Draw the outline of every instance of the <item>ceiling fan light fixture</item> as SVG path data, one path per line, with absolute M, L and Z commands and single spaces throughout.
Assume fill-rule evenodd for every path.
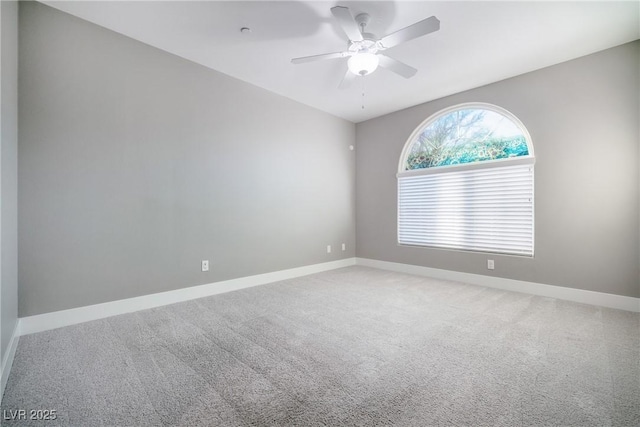
M 369 74 L 376 70 L 379 64 L 379 60 L 378 55 L 367 52 L 363 52 L 353 55 L 348 61 L 348 67 L 351 72 L 356 75 L 360 76 L 364 76 Z
M 402 62 L 380 53 L 387 49 L 439 30 L 441 22 L 434 16 L 422 20 L 380 38 L 371 33 L 365 31 L 370 19 L 369 15 L 365 13 L 358 14 L 354 19 L 349 8 L 342 6 L 335 6 L 331 8 L 331 12 L 348 39 L 346 51 L 295 58 L 291 59 L 292 64 L 301 64 L 315 61 L 336 59 L 349 57 L 347 71 L 338 87 L 343 90 L 354 80 L 354 76 L 365 76 L 375 71 L 380 66 L 405 78 L 412 78 L 418 70 Z

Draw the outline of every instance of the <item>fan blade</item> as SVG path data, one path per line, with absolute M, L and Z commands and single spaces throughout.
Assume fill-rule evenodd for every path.
M 410 78 L 417 73 L 417 69 L 414 68 L 402 62 L 388 56 L 382 54 L 378 54 L 379 62 L 380 66 L 396 73 L 405 78 Z
M 350 10 L 346 7 L 337 6 L 330 9 L 332 13 L 347 36 L 351 41 L 362 41 L 363 38 L 358 25 L 351 14 Z
M 389 48 L 399 44 L 425 35 L 439 30 L 440 26 L 440 22 L 434 15 L 428 18 L 411 25 L 386 36 L 381 39 L 380 42 L 384 48 Z
M 357 76 L 347 69 L 346 73 L 338 87 L 340 89 L 345 89 L 349 87 L 353 82 Z
M 330 59 L 343 58 L 351 55 L 349 52 L 337 52 L 335 53 L 330 53 L 310 56 L 304 57 L 294 58 L 290 61 L 294 64 L 297 64 L 322 60 Z

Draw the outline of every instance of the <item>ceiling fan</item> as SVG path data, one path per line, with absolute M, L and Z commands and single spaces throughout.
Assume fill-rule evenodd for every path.
M 441 22 L 434 16 L 425 19 L 378 39 L 372 34 L 364 31 L 370 20 L 370 16 L 365 13 L 358 14 L 354 19 L 348 7 L 336 6 L 330 10 L 349 39 L 347 51 L 295 58 L 290 61 L 295 64 L 324 60 L 349 57 L 348 64 L 348 70 L 339 87 L 344 88 L 350 84 L 355 77 L 368 75 L 374 71 L 380 66 L 396 73 L 405 78 L 409 78 L 416 74 L 417 69 L 381 53 L 383 51 L 407 41 L 420 37 L 439 30 Z

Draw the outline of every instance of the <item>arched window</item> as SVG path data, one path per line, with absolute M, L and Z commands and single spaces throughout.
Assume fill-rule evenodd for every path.
M 514 115 L 497 106 L 481 103 L 473 103 L 455 106 L 441 111 L 430 117 L 417 128 L 406 143 L 400 158 L 398 174 L 398 242 L 402 245 L 420 246 L 530 256 L 534 254 L 534 154 L 531 139 L 525 127 Z

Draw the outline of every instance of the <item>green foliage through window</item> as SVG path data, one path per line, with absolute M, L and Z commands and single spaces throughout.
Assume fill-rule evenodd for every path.
M 438 118 L 426 127 L 418 136 L 412 144 L 406 163 L 405 170 L 411 170 L 500 159 L 523 156 L 527 156 L 529 152 L 526 138 L 519 126 L 502 114 L 490 110 L 473 108 L 456 110 Z

